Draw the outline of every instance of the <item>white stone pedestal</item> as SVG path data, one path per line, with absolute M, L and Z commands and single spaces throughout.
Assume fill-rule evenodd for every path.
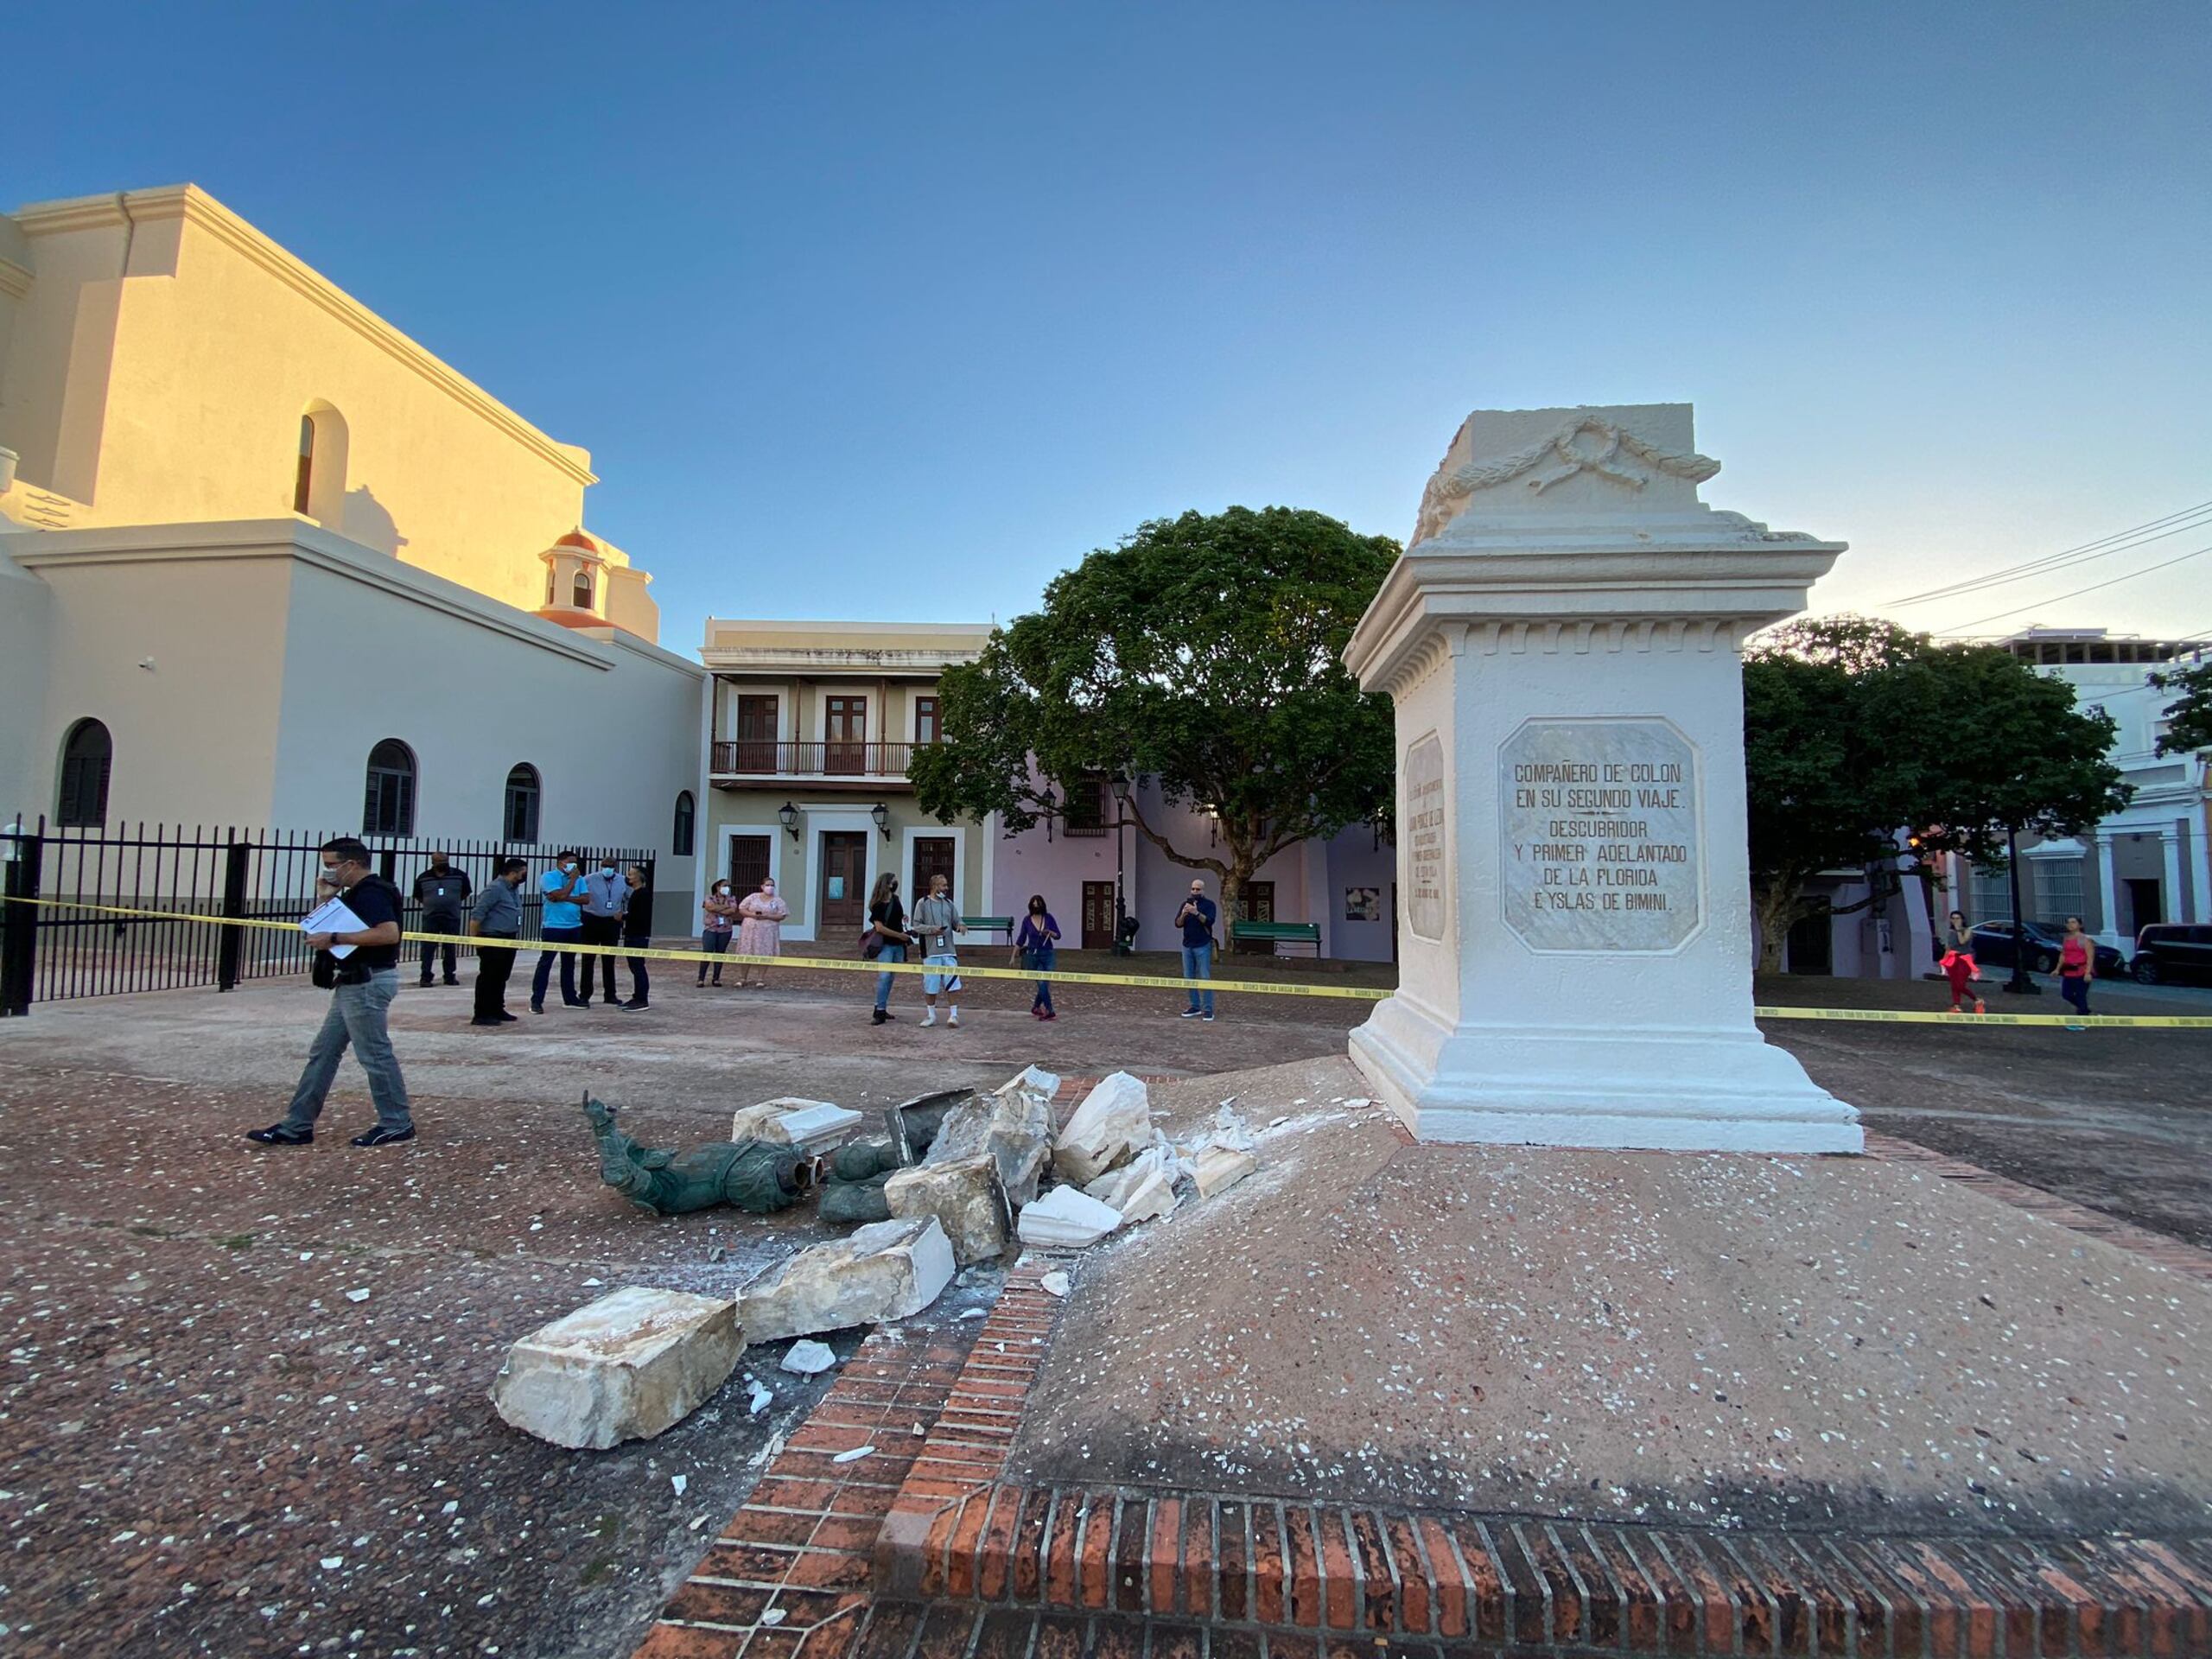
M 1739 647 L 1751 632 L 1796 613 L 1844 545 L 1781 532 L 1701 505 L 1695 488 L 1719 464 L 1694 454 L 1689 405 L 1475 412 L 1461 429 L 1424 496 L 1417 534 L 1356 630 L 1344 658 L 1363 686 L 1394 696 L 1399 754 L 1400 988 L 1351 1037 L 1352 1059 L 1421 1139 L 1586 1147 L 1857 1153 L 1863 1146 L 1855 1111 L 1814 1085 L 1791 1055 L 1767 1045 L 1753 1022 Z

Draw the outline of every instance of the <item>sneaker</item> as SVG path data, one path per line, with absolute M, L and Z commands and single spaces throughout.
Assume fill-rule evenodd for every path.
M 957 1011 L 950 1014 L 947 1021 L 948 1028 L 958 1028 L 961 1023 Z
M 649 1002 L 641 999 L 632 999 L 622 1002 L 619 1006 L 626 1010 L 644 1010 L 649 1007 Z
M 245 1138 L 256 1144 L 276 1147 L 306 1146 L 313 1141 L 313 1128 L 299 1129 L 280 1122 L 268 1128 L 245 1132 Z
M 563 1006 L 588 1009 L 594 1006 L 590 999 L 572 999 L 563 998 Z
M 1056 1011 L 1047 1010 L 1041 1014 L 1041 1019 L 1046 1021 L 1055 1020 L 1057 1017 Z
M 1211 1012 L 1204 1014 L 1200 1016 L 1203 1021 L 1208 1023 L 1214 1022 L 1216 1016 Z
M 533 1014 L 543 1015 L 545 1011 L 544 1006 L 541 1001 L 533 1001 L 529 1004 L 531 1010 Z
M 1200 1018 L 1200 1011 L 1195 1008 L 1184 1010 L 1178 1017 L 1185 1020 Z
M 350 1143 L 353 1147 L 364 1148 L 375 1147 L 410 1141 L 416 1138 L 416 1130 L 411 1124 L 402 1129 L 393 1129 L 380 1125 L 352 1139 Z
M 926 1013 L 925 1018 L 919 1022 L 920 1027 L 926 1028 L 937 1025 L 937 1016 L 933 1007 Z

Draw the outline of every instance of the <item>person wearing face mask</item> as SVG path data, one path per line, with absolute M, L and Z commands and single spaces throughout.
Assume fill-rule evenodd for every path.
M 652 946 L 652 894 L 645 867 L 632 863 L 625 868 L 626 910 L 622 925 L 622 942 L 627 949 L 642 953 Z M 639 953 L 625 957 L 632 980 L 632 995 L 620 1005 L 628 1010 L 642 1010 L 649 1007 L 649 979 L 645 958 Z M 610 986 L 613 979 L 613 957 L 605 959 Z
M 504 996 L 516 954 L 514 943 L 519 932 L 521 918 L 519 889 L 527 875 L 528 862 L 518 856 L 499 860 L 497 875 L 477 900 L 468 923 L 468 934 L 477 938 L 478 975 L 472 1024 L 483 1027 L 499 1026 L 517 1019 L 505 1009 Z
M 745 896 L 737 907 L 741 921 L 737 944 L 738 952 L 744 957 L 772 957 L 779 954 L 780 925 L 789 915 L 788 907 L 778 895 L 773 877 L 763 879 L 758 890 Z M 747 960 L 740 963 L 740 988 L 766 988 L 767 982 L 764 965 Z
M 416 1137 L 404 1081 L 390 1042 L 385 1017 L 399 987 L 398 964 L 401 940 L 397 891 L 371 872 L 369 850 L 357 837 L 338 837 L 320 848 L 324 871 L 317 887 L 318 902 L 339 896 L 363 925 L 360 930 L 305 935 L 305 944 L 319 952 L 340 945 L 353 948 L 335 963 L 332 997 L 284 1118 L 270 1128 L 246 1132 L 248 1141 L 267 1147 L 308 1146 L 327 1095 L 349 1046 L 361 1065 L 378 1116 L 377 1125 L 351 1141 L 356 1147 L 375 1147 L 412 1141 Z
M 729 880 L 715 880 L 702 905 L 702 918 L 700 938 L 702 950 L 718 958 L 729 950 L 737 910 Z M 697 983 L 702 988 L 708 984 L 709 963 L 700 963 Z M 713 964 L 713 985 L 720 987 L 722 964 L 718 959 Z
M 612 946 L 620 944 L 631 889 L 611 858 L 601 860 L 585 878 L 582 912 L 582 940 L 588 944 Z M 581 998 L 588 1005 L 593 999 L 595 969 L 604 969 L 604 1000 L 610 1007 L 620 1001 L 615 985 L 615 957 L 587 954 L 582 957 Z
M 587 893 L 582 855 L 570 849 L 561 854 L 555 868 L 539 879 L 542 895 L 541 934 L 548 944 L 582 942 L 584 936 L 580 903 Z M 564 950 L 541 951 L 533 978 L 531 1007 L 534 1014 L 544 1013 L 544 1000 L 556 957 L 559 960 L 562 997 L 564 1006 L 589 1007 L 589 1000 L 575 995 L 575 955 Z

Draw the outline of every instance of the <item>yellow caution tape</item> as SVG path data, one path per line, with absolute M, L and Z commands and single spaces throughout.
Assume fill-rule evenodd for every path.
M 402 943 L 500 948 L 707 964 L 752 963 L 789 969 L 865 974 L 950 974 L 959 977 L 1190 991 L 1196 987 L 1223 993 L 1382 1001 L 1394 993 L 1370 988 L 1219 979 L 1194 981 L 1177 976 L 1104 974 L 974 966 L 963 962 L 953 969 L 933 968 L 924 963 L 748 954 L 519 939 L 509 945 L 481 937 L 406 931 Z M 1833 1008 L 1758 1005 L 1751 1011 L 1759 1019 L 1910 1023 L 1961 1026 L 2015 1026 L 2212 1029 L 2212 1016 L 2092 1016 Z M 8 902 L 59 907 L 92 913 L 298 933 L 298 923 L 91 904 L 67 899 L 2 896 Z

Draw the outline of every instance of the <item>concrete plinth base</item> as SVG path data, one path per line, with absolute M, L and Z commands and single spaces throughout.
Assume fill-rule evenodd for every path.
M 1598 1025 L 1575 1029 L 1446 1024 L 1404 997 L 1394 997 L 1350 1036 L 1350 1056 L 1377 1093 L 1419 1140 L 1433 1142 L 1544 1145 L 1567 1147 L 1804 1154 L 1859 1154 L 1865 1144 L 1855 1110 L 1814 1084 L 1792 1055 L 1767 1044 L 1757 1030 L 1641 1028 L 1623 1035 Z

